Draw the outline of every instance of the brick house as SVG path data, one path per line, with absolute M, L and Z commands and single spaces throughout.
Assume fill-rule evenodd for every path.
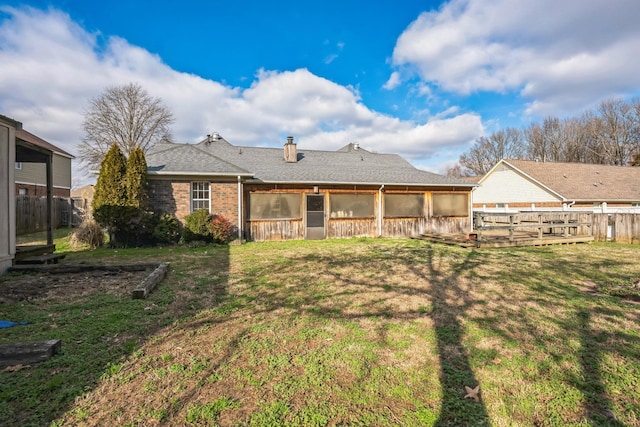
M 502 159 L 490 171 L 479 180 L 479 186 L 473 190 L 473 210 L 496 211 L 539 211 L 576 209 L 597 212 L 619 212 L 640 213 L 640 167 L 616 166 L 576 163 L 544 162 Z
M 180 220 L 193 211 L 202 208 L 224 216 L 237 225 L 239 237 L 251 240 L 317 239 L 362 236 L 411 236 L 426 232 L 469 232 L 471 225 L 471 190 L 474 185 L 464 181 L 419 170 L 397 155 L 371 153 L 355 144 L 349 144 L 337 151 L 299 150 L 290 136 L 282 149 L 239 146 L 231 144 L 215 133 L 197 144 L 160 143 L 146 154 L 151 204 L 155 210 L 176 215 Z

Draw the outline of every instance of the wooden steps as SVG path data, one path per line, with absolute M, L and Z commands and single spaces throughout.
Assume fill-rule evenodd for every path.
M 60 259 L 64 259 L 66 255 L 58 253 L 51 253 L 49 254 L 45 254 L 18 259 L 14 262 L 19 265 L 30 264 L 30 265 L 35 264 L 57 264 Z

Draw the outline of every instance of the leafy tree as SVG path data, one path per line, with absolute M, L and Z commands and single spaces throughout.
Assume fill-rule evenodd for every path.
M 126 160 L 119 148 L 118 144 L 114 143 L 109 150 L 101 163 L 100 171 L 94 191 L 94 197 L 92 202 L 93 216 L 97 223 L 106 228 L 110 236 L 110 243 L 112 246 L 119 242 L 124 234 L 122 230 L 122 225 L 126 220 L 127 213 L 121 208 L 127 205 L 126 182 Z
M 127 164 L 126 171 L 126 181 L 125 179 L 127 204 L 134 207 L 143 209 L 147 208 L 148 196 L 147 165 L 144 153 L 142 149 L 138 147 L 130 154 Z
M 94 189 L 94 195 L 92 205 L 95 218 L 95 211 L 104 205 L 125 205 L 127 200 L 125 184 L 126 170 L 126 159 L 122 153 L 117 143 L 114 143 L 105 156 L 100 166 L 100 170 L 96 185 Z
M 125 156 L 129 157 L 136 148 L 140 148 L 144 152 L 161 140 L 171 140 L 170 126 L 173 121 L 173 115 L 163 104 L 161 99 L 152 97 L 138 84 L 131 83 L 123 86 L 108 87 L 103 94 L 90 102 L 90 107 L 86 113 L 83 125 L 85 134 L 80 147 L 80 157 L 83 163 L 90 168 L 94 168 L 98 166 L 111 145 L 116 142 Z

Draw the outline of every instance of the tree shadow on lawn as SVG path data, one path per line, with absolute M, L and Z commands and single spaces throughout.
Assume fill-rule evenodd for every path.
M 393 247 L 383 248 L 386 253 L 378 253 L 342 254 L 338 257 L 326 251 L 293 253 L 283 264 L 270 259 L 265 266 L 241 274 L 242 287 L 234 289 L 235 295 L 229 295 L 223 286 L 219 294 L 198 303 L 197 296 L 211 288 L 207 269 L 200 278 L 191 278 L 207 259 L 201 258 L 191 266 L 182 265 L 174 277 L 178 285 L 184 281 L 198 291 L 187 301 L 176 301 L 182 296 L 187 296 L 190 291 L 171 290 L 176 309 L 173 318 L 182 318 L 185 322 L 174 324 L 172 332 L 166 336 L 173 343 L 187 340 L 201 328 L 233 326 L 225 343 L 201 376 L 215 375 L 222 366 L 246 356 L 244 338 L 261 337 L 260 332 L 251 331 L 251 327 L 271 319 L 307 317 L 338 320 L 369 320 L 375 318 L 394 320 L 418 320 L 428 316 L 433 322 L 440 366 L 439 379 L 441 398 L 436 425 L 490 425 L 489 416 L 473 364 L 481 350 L 464 342 L 467 322 L 471 320 L 483 329 L 508 341 L 527 340 L 523 351 L 534 356 L 545 350 L 554 358 L 562 359 L 564 350 L 555 351 L 553 347 L 557 335 L 548 335 L 538 326 L 540 321 L 556 328 L 568 330 L 568 334 L 579 338 L 584 381 L 573 381 L 570 373 L 565 374 L 566 381 L 582 392 L 589 404 L 585 409 L 587 419 L 595 424 L 604 420 L 613 421 L 604 413 L 613 406 L 608 400 L 599 368 L 605 349 L 596 332 L 586 326 L 591 320 L 584 313 L 568 318 L 555 318 L 550 314 L 529 312 L 537 304 L 548 304 L 548 300 L 567 301 L 581 294 L 565 284 L 550 283 L 544 273 L 527 264 L 518 264 L 517 253 L 511 261 L 510 252 L 482 251 L 452 251 L 443 245 L 425 245 L 417 247 L 403 247 L 396 254 Z M 544 268 L 561 272 L 561 277 L 580 276 L 591 281 L 601 265 L 550 259 Z M 169 411 L 174 415 L 198 400 L 201 386 L 193 385 L 174 393 Z M 395 311 L 384 302 L 395 295 L 423 297 L 426 309 L 412 306 L 402 311 Z M 509 291 L 508 281 L 526 277 L 526 293 L 515 309 L 513 296 L 504 294 Z M 492 294 L 474 292 L 473 280 L 500 282 L 502 287 Z M 229 304 L 229 312 L 223 316 L 201 316 L 195 314 L 214 307 L 221 308 Z M 244 421 L 250 417 L 260 399 L 243 399 Z M 487 271 L 483 265 L 497 262 L 508 263 L 512 271 L 504 278 L 506 268 Z M 465 386 L 474 387 L 480 388 L 479 400 L 464 399 Z M 328 281 L 339 283 L 340 287 L 310 289 L 314 282 Z M 219 269 L 229 269 L 229 254 L 218 254 Z M 420 282 L 398 284 L 395 273 L 408 275 Z M 361 267 L 373 277 L 350 277 L 349 272 Z M 387 339 L 384 325 L 375 326 L 380 343 Z M 516 317 L 518 322 L 501 324 L 493 320 Z M 624 338 L 637 350 L 637 338 L 630 335 Z M 486 298 L 497 300 L 493 308 L 485 310 Z M 120 359 L 114 356 L 106 360 L 103 366 Z M 109 414 L 103 413 L 97 418 L 107 422 Z M 396 419 L 393 411 L 389 408 L 388 420 Z M 639 356 L 635 350 L 630 350 L 626 357 Z M 262 391 L 259 398 L 274 397 Z M 577 324 L 585 326 L 571 335 Z M 366 300 L 359 297 L 365 293 L 372 293 Z M 147 331 L 151 338 L 159 329 Z M 366 376 L 358 381 L 366 386 Z M 249 312 L 253 319 L 242 319 Z M 215 386 L 223 387 L 224 379 Z M 100 386 L 109 391 L 110 385 Z M 233 385 L 228 383 L 227 394 Z M 308 271 L 299 269 L 302 264 Z
M 463 343 L 464 328 L 459 319 L 475 304 L 474 299 L 460 285 L 460 276 L 467 273 L 485 261 L 480 253 L 469 251 L 464 258 L 456 260 L 454 268 L 443 264 L 449 261 L 447 254 L 442 257 L 437 252 L 438 248 L 427 246 L 419 248 L 420 264 L 414 259 L 393 259 L 391 254 L 381 259 L 401 264 L 420 281 L 422 285 L 397 285 L 392 273 L 385 275 L 384 271 L 377 272 L 384 278 L 375 284 L 361 282 L 338 272 L 343 268 L 359 264 L 360 260 L 347 256 L 339 259 L 317 255 L 303 256 L 303 262 L 315 262 L 320 265 L 327 264 L 332 268 L 324 273 L 330 274 L 336 282 L 344 283 L 348 287 L 377 288 L 381 291 L 415 296 L 426 295 L 431 304 L 431 310 L 416 309 L 393 312 L 381 306 L 385 301 L 384 297 L 370 301 L 363 307 L 364 313 L 353 313 L 349 306 L 340 307 L 335 304 L 327 311 L 313 310 L 313 314 L 341 319 L 365 319 L 379 315 L 390 320 L 405 320 L 420 319 L 427 315 L 433 320 L 440 365 L 440 383 L 442 399 L 434 426 L 445 426 L 490 425 L 490 420 L 482 399 L 481 386 L 476 378 L 470 363 L 468 350 Z M 344 296 L 353 297 L 353 291 L 345 290 L 330 296 L 334 300 Z M 468 393 L 464 386 L 474 389 L 480 385 L 480 393 L 472 393 L 465 398 Z M 380 341 L 385 342 L 384 330 L 380 330 Z M 314 303 L 307 300 L 306 305 Z M 449 249 L 445 246 L 444 253 Z M 424 304 L 429 305 L 426 299 Z
M 433 246 L 425 247 L 428 273 L 424 279 L 431 282 L 429 293 L 433 306 L 431 317 L 434 323 L 441 369 L 440 378 L 442 393 L 441 409 L 435 426 L 469 425 L 490 425 L 490 420 L 480 392 L 474 395 L 469 393 L 461 400 L 461 390 L 482 388 L 475 375 L 470 363 L 469 352 L 463 343 L 464 328 L 459 319 L 476 304 L 474 300 L 460 285 L 460 276 L 484 262 L 478 253 L 470 251 L 464 259 L 443 276 L 443 273 L 437 265 L 437 261 L 443 260 L 437 256 Z M 416 275 L 423 276 L 423 270 L 419 270 L 412 266 Z M 474 396 L 477 400 L 465 399 Z
M 468 318 L 470 310 L 481 310 L 487 302 L 469 294 L 469 288 L 461 285 L 462 281 L 494 281 L 502 284 L 502 293 L 483 296 L 496 299 L 495 307 L 472 319 L 490 335 L 503 337 L 508 342 L 522 343 L 521 350 L 535 365 L 532 380 L 548 381 L 544 374 L 546 360 L 537 365 L 535 359 L 546 353 L 556 366 L 573 357 L 566 346 L 558 345 L 558 341 L 575 336 L 580 344 L 578 365 L 582 372 L 582 379 L 576 379 L 571 372 L 560 373 L 559 377 L 579 391 L 583 397 L 584 417 L 593 424 L 622 425 L 613 414 L 613 404 L 607 394 L 600 372 L 603 354 L 612 351 L 604 346 L 602 334 L 590 328 L 586 308 L 576 313 L 566 307 L 575 303 L 579 309 L 586 298 L 569 283 L 551 283 L 547 274 L 550 270 L 556 279 L 585 278 L 593 281 L 605 270 L 611 280 L 629 280 L 624 273 L 615 273 L 616 268 L 628 263 L 623 260 L 607 260 L 601 263 L 573 258 L 569 261 L 553 258 L 553 253 L 549 250 L 549 259 L 539 266 L 520 264 L 517 253 L 492 251 L 470 251 L 463 257 L 452 259 L 445 254 L 449 251 L 437 244 L 421 248 L 424 263 L 419 265 L 405 259 L 397 260 L 419 277 L 432 285 L 426 289 L 412 286 L 397 286 L 391 277 L 372 285 L 391 292 L 409 294 L 426 293 L 431 300 L 432 308 L 429 314 L 434 323 L 441 369 L 440 380 L 442 391 L 441 407 L 436 425 L 489 425 L 490 420 L 482 398 L 482 386 L 478 382 L 470 362 L 481 350 L 464 344 L 465 327 L 459 319 Z M 330 272 L 335 280 L 349 285 L 371 287 L 370 283 L 361 283 L 339 273 L 340 269 L 359 260 L 347 258 L 341 260 L 329 259 L 316 254 L 304 257 L 304 261 L 313 261 L 331 266 Z M 324 312 L 327 317 L 351 319 L 370 316 L 378 310 L 379 299 L 370 302 L 371 312 L 360 315 L 347 312 L 347 307 L 336 306 Z M 631 334 L 616 334 L 616 338 L 628 342 L 627 350 L 618 350 L 621 356 L 634 360 L 640 356 L 637 351 L 638 338 Z M 405 319 L 420 318 L 425 314 L 420 311 L 408 311 L 393 313 L 377 311 L 379 315 Z M 474 387 L 480 385 L 479 402 L 463 399 L 464 386 Z M 521 280 L 515 284 L 527 291 L 519 301 L 509 294 L 509 280 Z M 542 412 L 535 415 L 535 422 L 551 422 L 548 417 L 561 416 L 562 411 L 546 413 L 546 406 L 541 406 Z M 480 267 L 486 262 L 503 262 L 509 266 L 489 274 Z M 556 317 L 553 311 L 548 311 L 550 300 L 563 305 L 563 316 Z M 551 396 L 561 405 L 566 404 L 561 396 Z M 503 324 L 497 323 L 496 319 L 514 319 Z M 617 317 L 622 312 L 613 310 L 612 314 Z M 548 327 L 556 331 L 549 334 Z M 525 417 L 524 422 L 533 422 Z M 315 315 L 323 311 L 314 310 Z M 545 249 L 535 248 L 544 253 Z M 558 422 L 571 422 L 565 419 Z
M 567 423 L 587 420 L 590 425 L 624 426 L 614 412 L 616 408 L 611 398 L 611 389 L 607 390 L 606 382 L 624 381 L 624 373 L 609 373 L 613 378 L 603 379 L 605 356 L 627 360 L 640 360 L 639 339 L 637 335 L 624 333 L 611 334 L 602 327 L 603 321 L 634 317 L 622 306 L 610 304 L 616 299 L 593 296 L 580 290 L 571 282 L 608 280 L 613 281 L 630 281 L 629 275 L 616 271 L 631 263 L 623 259 L 594 262 L 577 256 L 569 260 L 555 257 L 550 249 L 537 248 L 536 252 L 550 255 L 541 266 L 532 266 L 515 261 L 510 264 L 510 274 L 506 277 L 496 277 L 507 288 L 510 280 L 519 277 L 526 277 L 531 293 L 521 300 L 521 305 L 510 312 L 505 309 L 509 304 L 498 304 L 492 314 L 477 320 L 483 327 L 488 328 L 510 342 L 520 342 L 525 357 L 535 361 L 537 370 L 542 373 L 549 368 L 550 361 L 559 367 L 576 359 L 580 372 L 568 369 L 559 376 L 567 386 L 575 387 L 582 395 L 582 415 L 576 414 L 581 419 L 554 421 Z M 556 395 L 550 397 L 560 406 L 581 404 L 573 397 Z M 548 422 L 552 414 L 541 413 L 539 422 Z M 629 406 L 618 401 L 617 411 L 629 410 Z M 517 318 L 517 322 L 501 323 L 495 319 Z M 557 310 L 547 305 L 554 300 L 558 305 Z M 495 295 L 496 300 L 507 300 L 505 296 Z M 571 341 L 576 343 L 575 353 L 571 351 Z M 635 420 L 632 407 L 628 415 Z M 551 281 L 550 277 L 554 280 L 561 278 L 563 282 Z M 547 357 L 540 361 L 541 354 Z M 550 380 L 543 375 L 542 380 Z M 631 406 L 634 398 L 630 396 Z M 629 306 L 630 311 L 636 307 Z

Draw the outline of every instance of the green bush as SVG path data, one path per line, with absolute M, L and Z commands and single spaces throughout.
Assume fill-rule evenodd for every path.
M 125 183 L 126 196 L 128 205 L 143 209 L 147 208 L 148 200 L 148 196 L 147 165 L 144 153 L 140 147 L 136 147 L 131 153 L 126 165 Z
M 211 216 L 206 209 L 200 209 L 190 214 L 185 217 L 185 223 L 182 237 L 182 241 L 185 243 L 196 241 L 212 242 L 213 240 L 208 229 L 208 223 Z
M 180 239 L 182 232 L 182 227 L 180 222 L 174 215 L 168 214 L 164 214 L 157 216 L 156 223 L 153 232 L 153 239 L 156 243 L 167 244 L 176 244 Z
M 234 234 L 237 229 L 230 221 L 223 216 L 216 214 L 212 215 L 205 209 L 201 209 L 190 214 L 185 217 L 185 225 L 182 234 L 181 243 L 188 243 L 198 241 L 209 243 L 218 243 L 225 244 L 233 240 Z

